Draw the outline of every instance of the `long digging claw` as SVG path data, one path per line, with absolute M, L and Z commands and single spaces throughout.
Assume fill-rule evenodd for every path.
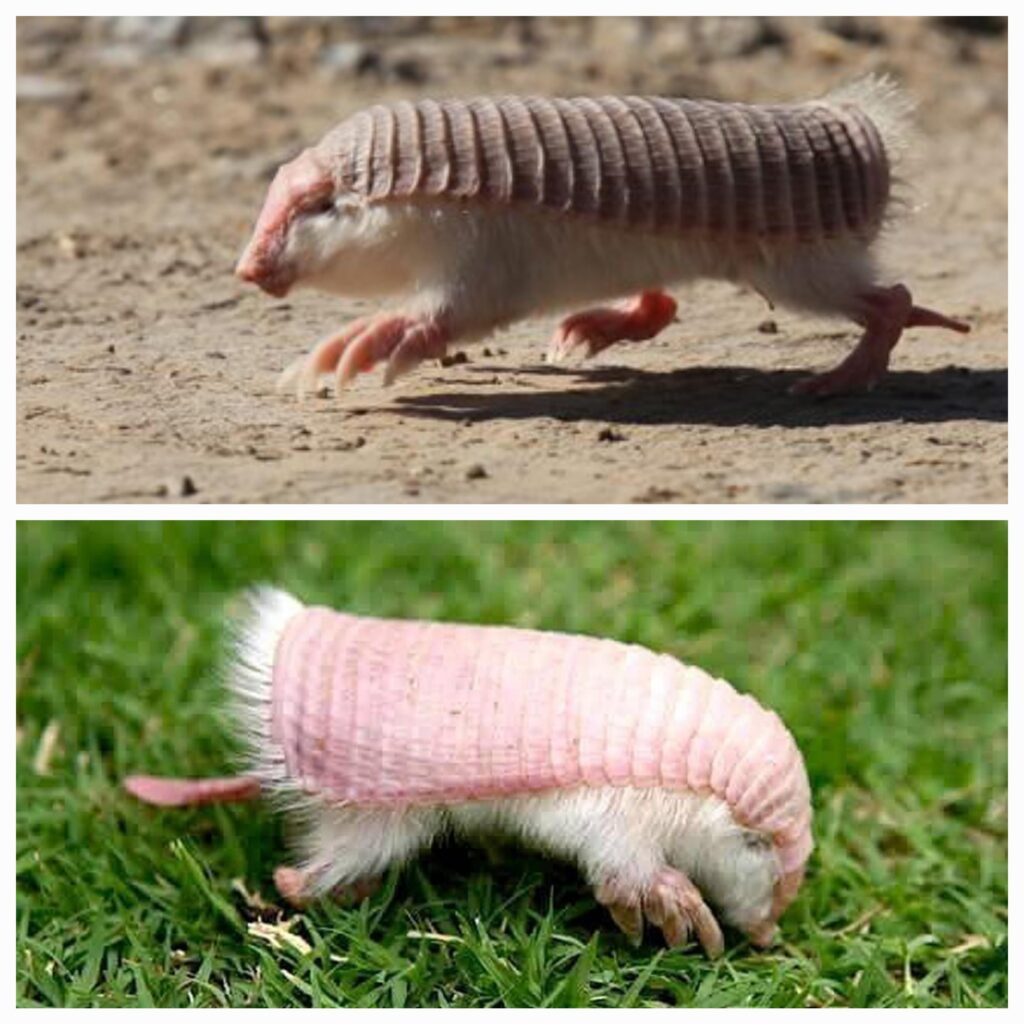
M 647 919 L 661 928 L 666 941 L 672 947 L 684 945 L 694 933 L 708 957 L 713 959 L 721 955 L 724 945 L 721 929 L 696 886 L 680 871 L 665 867 L 644 894 L 643 907 Z
M 293 361 L 280 375 L 276 384 L 276 389 L 280 394 L 293 390 L 298 399 L 302 400 L 311 395 L 316 393 L 319 383 L 319 374 L 310 361 L 310 357 L 306 356 Z
M 614 922 L 627 937 L 633 946 L 638 946 L 642 943 L 643 935 L 643 916 L 639 904 L 627 904 L 611 903 L 607 908 Z

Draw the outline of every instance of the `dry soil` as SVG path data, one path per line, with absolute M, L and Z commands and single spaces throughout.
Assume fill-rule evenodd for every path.
M 1000 502 L 1006 499 L 1007 395 L 1007 36 L 991 19 L 965 28 L 929 20 L 605 19 L 333 19 L 229 19 L 197 23 L 189 19 L 19 19 L 17 148 L 18 496 L 21 502 Z M 530 321 L 467 351 L 467 362 L 427 366 L 389 390 L 368 376 L 342 396 L 298 402 L 273 390 L 278 371 L 323 335 L 371 306 L 304 293 L 275 302 L 230 275 L 274 168 L 355 108 L 384 98 L 473 92 L 654 92 L 766 101 L 807 98 L 864 72 L 894 73 L 921 104 L 909 178 L 916 210 L 892 231 L 884 247 L 887 262 L 921 302 L 970 321 L 972 334 L 908 331 L 885 383 L 871 394 L 818 402 L 786 393 L 793 380 L 838 361 L 856 341 L 852 326 L 766 308 L 759 296 L 711 281 L 680 290 L 681 320 L 651 343 L 617 346 L 590 364 L 556 368 L 542 362 L 553 321 Z

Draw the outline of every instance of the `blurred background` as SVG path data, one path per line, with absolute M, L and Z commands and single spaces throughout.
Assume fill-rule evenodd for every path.
M 117 1002 L 137 989 L 129 964 L 144 956 L 160 967 L 143 981 L 165 1006 L 191 990 L 204 1005 L 224 998 L 194 985 L 199 961 L 172 957 L 172 949 L 203 950 L 216 935 L 215 970 L 233 979 L 254 954 L 242 921 L 255 913 L 229 885 L 234 877 L 273 900 L 269 873 L 284 854 L 279 822 L 267 806 L 156 813 L 124 798 L 117 783 L 128 772 L 205 775 L 230 772 L 236 747 L 221 708 L 219 673 L 226 623 L 240 588 L 265 580 L 293 591 L 304 600 L 369 614 L 507 624 L 595 634 L 648 645 L 720 675 L 780 713 L 804 752 L 814 794 L 816 846 L 805 891 L 783 922 L 787 945 L 768 958 L 746 957 L 739 975 L 714 976 L 716 995 L 786 1005 L 985 1005 L 1005 999 L 1007 769 L 1006 526 L 999 522 L 581 523 L 96 523 L 20 523 L 18 530 L 18 676 L 17 689 L 19 994 L 27 1002 Z M 369 944 L 332 982 L 342 1002 L 383 971 L 369 1004 L 392 1004 L 391 981 L 407 967 L 408 1005 L 432 1005 L 483 985 L 490 994 L 461 1004 L 536 1005 L 566 979 L 554 953 L 530 983 L 481 979 L 481 927 L 516 965 L 536 961 L 536 934 L 570 936 L 561 951 L 574 962 L 592 932 L 602 932 L 601 958 L 586 967 L 586 1001 L 617 1006 L 653 950 L 634 951 L 604 935 L 601 917 L 576 873 L 535 857 L 491 870 L 474 852 L 441 849 L 390 883 L 387 897 L 362 912 L 314 909 L 307 941 Z M 710 965 L 680 953 L 644 985 L 642 1003 L 693 1004 Z M 405 933 L 412 927 L 462 936 L 467 948 L 427 955 Z M 318 959 L 282 966 L 308 980 Z M 289 989 L 272 950 L 263 968 Z M 185 854 L 170 847 L 185 836 Z
M 1005 54 L 1007 19 L 998 17 L 584 17 L 175 17 L 19 18 L 19 99 L 47 105 L 83 101 L 117 76 L 145 72 L 156 83 L 169 73 L 174 80 L 192 78 L 197 88 L 252 86 L 258 95 L 296 80 L 357 89 L 369 97 L 384 87 L 459 87 L 468 80 L 480 91 L 588 91 L 592 84 L 613 91 L 758 99 L 773 78 L 778 96 L 804 97 L 825 79 L 871 70 L 895 72 L 911 86 L 926 85 L 925 94 L 940 91 L 934 67 L 945 67 L 949 76 L 962 64 L 985 65 Z M 963 112 L 1005 106 L 1005 97 L 983 96 L 983 82 L 953 103 Z M 274 106 L 267 98 L 260 113 L 273 118 Z M 32 77 L 45 74 L 48 86 Z
M 835 17 L 555 18 L 337 17 L 333 18 L 45 17 L 17 21 L 18 484 L 21 501 L 434 501 L 860 501 L 1005 501 L 1006 401 L 1007 57 L 1006 18 Z M 757 297 L 723 282 L 697 282 L 680 292 L 682 322 L 665 338 L 617 349 L 600 365 L 557 369 L 539 364 L 554 323 L 520 324 L 446 368 L 429 367 L 385 393 L 373 377 L 359 381 L 345 401 L 298 406 L 272 392 L 277 373 L 316 339 L 377 305 L 308 293 L 274 303 L 231 275 L 275 169 L 353 111 L 380 100 L 496 92 L 560 94 L 643 92 L 768 103 L 811 99 L 870 71 L 893 74 L 918 105 L 919 131 L 905 175 L 918 216 L 899 221 L 886 256 L 919 300 L 972 322 L 970 338 L 929 331 L 900 348 L 898 372 L 877 392 L 854 403 L 797 403 L 785 392 L 798 374 L 839 361 L 855 332 L 802 315 L 770 314 Z

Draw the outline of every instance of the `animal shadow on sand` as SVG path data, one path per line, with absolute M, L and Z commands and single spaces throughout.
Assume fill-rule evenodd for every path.
M 893 371 L 873 392 L 822 399 L 790 394 L 788 389 L 808 374 L 793 370 L 768 371 L 738 366 L 682 369 L 664 373 L 613 367 L 578 370 L 543 365 L 518 368 L 468 368 L 492 381 L 495 375 L 506 374 L 516 377 L 516 385 L 500 393 L 466 390 L 397 397 L 394 408 L 398 414 L 456 421 L 478 421 L 547 418 L 569 422 L 594 421 L 601 423 L 803 427 L 891 422 L 928 423 L 975 420 L 1005 423 L 1007 417 L 1008 371 L 1004 369 L 971 370 L 955 365 L 929 371 Z M 525 378 L 561 376 L 574 383 L 563 390 L 527 390 L 521 386 Z M 581 388 L 580 381 L 594 386 Z

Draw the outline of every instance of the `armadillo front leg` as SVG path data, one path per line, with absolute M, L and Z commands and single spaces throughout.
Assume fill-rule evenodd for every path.
M 374 318 L 361 318 L 354 321 L 338 334 L 332 335 L 320 342 L 306 355 L 294 361 L 283 371 L 278 380 L 277 387 L 280 392 L 294 388 L 300 398 L 317 389 L 321 375 L 333 372 L 350 342 L 362 333 Z
M 676 869 L 665 867 L 656 877 L 643 895 L 643 910 L 647 919 L 661 930 L 668 945 L 674 947 L 685 944 L 694 934 L 710 958 L 717 958 L 724 949 L 723 937 L 718 924 L 699 891 L 686 875 Z
M 595 887 L 595 896 L 598 902 L 605 906 L 615 923 L 634 945 L 639 945 L 643 936 L 643 916 L 641 900 L 639 892 L 622 884 L 618 878 L 611 878 Z
M 682 946 L 694 935 L 710 958 L 719 957 L 725 947 L 720 927 L 696 886 L 681 871 L 665 866 L 640 890 L 612 878 L 596 887 L 596 899 L 607 907 L 615 923 L 637 944 L 641 939 L 644 918 L 661 930 L 669 947 Z
M 278 383 L 281 390 L 296 384 L 300 396 L 314 389 L 321 375 L 333 372 L 338 393 L 360 373 L 368 372 L 380 363 L 386 362 L 385 383 L 389 384 L 427 358 L 441 358 L 445 353 L 451 335 L 441 320 L 433 316 L 410 316 L 399 314 L 386 314 L 354 321 L 345 331 L 322 342 L 309 354 L 287 368 Z
M 797 383 L 792 389 L 796 393 L 824 396 L 872 389 L 881 379 L 887 370 L 891 353 L 905 328 L 915 326 L 940 327 L 964 333 L 971 329 L 968 325 L 926 308 L 913 305 L 910 293 L 904 285 L 897 285 L 890 288 L 873 288 L 862 296 L 864 333 L 857 346 L 838 366 L 827 372 Z
M 549 345 L 548 358 L 549 362 L 559 362 L 577 350 L 582 348 L 584 357 L 590 358 L 616 342 L 624 340 L 637 341 L 651 339 L 673 321 L 677 308 L 676 302 L 664 292 L 651 290 L 610 307 L 602 307 L 586 310 L 568 317 L 558 327 Z
M 411 317 L 399 314 L 378 316 L 347 344 L 335 371 L 336 390 L 338 394 L 357 374 L 368 372 L 381 362 L 386 362 L 384 383 L 388 384 L 427 358 L 441 358 L 445 353 L 450 335 L 437 317 Z

